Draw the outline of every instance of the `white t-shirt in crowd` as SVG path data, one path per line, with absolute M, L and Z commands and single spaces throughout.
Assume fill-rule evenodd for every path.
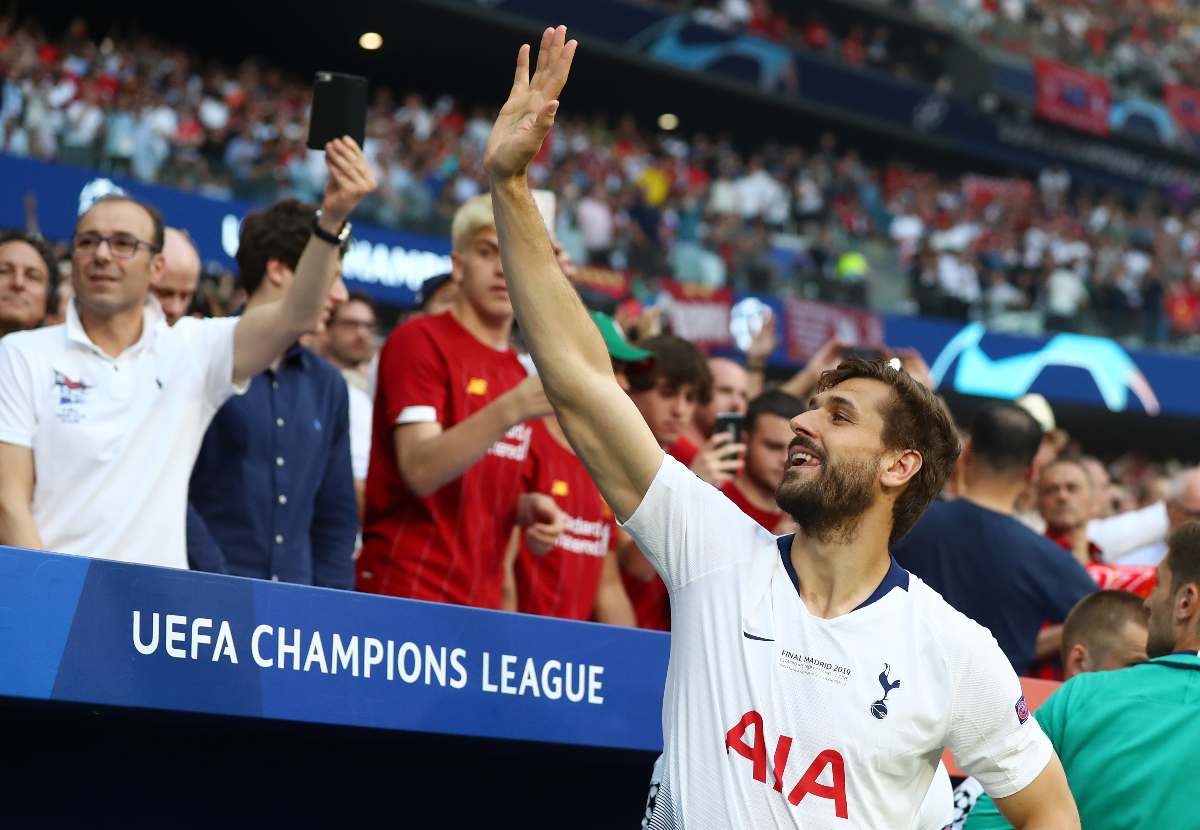
M 1169 533 L 1170 525 L 1165 503 L 1157 502 L 1148 506 L 1109 517 L 1089 521 L 1087 528 L 1089 540 L 1099 547 L 1104 561 L 1123 565 L 1142 564 L 1156 565 L 1166 553 L 1165 541 Z
M 365 481 L 369 462 L 373 412 L 373 401 L 365 392 L 348 382 L 349 404 L 349 436 L 353 478 L 359 481 Z
M 1052 272 L 1046 282 L 1046 308 L 1050 312 L 1063 317 L 1070 317 L 1075 315 L 1084 304 L 1088 295 L 1082 279 L 1075 271 L 1065 268 L 1059 268 Z
M 32 508 L 35 524 L 48 551 L 187 569 L 185 523 L 189 477 L 205 431 L 219 407 L 237 391 L 232 381 L 235 318 L 201 320 L 185 317 L 169 328 L 157 300 L 147 298 L 141 339 L 114 359 L 105 354 L 87 337 L 73 302 L 65 324 L 9 335 L 0 341 L 0 442 L 33 448 L 36 477 Z
M 778 540 L 674 459 L 666 457 L 646 495 L 625 526 L 664 579 L 672 607 L 671 652 L 663 711 L 664 753 L 662 778 L 649 828 L 771 827 L 913 828 L 945 746 L 997 798 L 1017 793 L 1042 773 L 1053 748 L 1025 706 L 1018 679 L 990 633 L 949 606 L 924 583 L 894 564 L 876 593 L 855 610 L 829 620 L 810 615 L 799 597 L 790 558 L 790 536 Z

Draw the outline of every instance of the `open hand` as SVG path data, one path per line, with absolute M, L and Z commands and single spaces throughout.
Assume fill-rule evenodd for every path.
M 747 363 L 764 363 L 775 350 L 778 343 L 774 313 L 768 309 L 761 318 L 759 329 L 753 336 L 746 352 Z
M 541 42 L 537 63 L 532 80 L 529 76 L 530 47 L 527 43 L 519 49 L 514 82 L 509 97 L 496 119 L 485 150 L 484 165 L 490 177 L 500 179 L 523 176 L 528 165 L 540 148 L 553 123 L 559 104 L 558 97 L 567 79 L 577 45 L 576 40 L 566 41 L 566 26 L 545 29 Z
M 335 231 L 341 226 L 361 200 L 376 189 L 377 185 L 374 175 L 361 149 L 353 138 L 346 136 L 329 141 L 325 146 L 325 161 L 329 173 L 322 204 L 322 221 Z

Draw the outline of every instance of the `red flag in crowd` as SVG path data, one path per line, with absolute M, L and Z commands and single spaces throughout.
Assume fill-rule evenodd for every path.
M 800 364 L 811 356 L 827 341 L 835 336 L 845 342 L 876 347 L 884 342 L 882 320 L 877 315 L 865 310 L 836 306 L 818 302 L 788 298 L 786 302 L 787 334 L 787 352 L 789 360 Z
M 1042 58 L 1035 60 L 1036 111 L 1039 116 L 1083 131 L 1104 135 L 1109 132 L 1110 89 L 1106 79 L 1065 64 Z
M 1163 85 L 1166 104 L 1177 126 L 1190 133 L 1200 134 L 1200 90 L 1180 84 L 1166 83 Z
M 730 317 L 733 295 L 730 289 L 711 289 L 665 280 L 660 283 L 665 292 L 662 302 L 664 319 L 674 334 L 689 340 L 706 349 L 731 344 Z

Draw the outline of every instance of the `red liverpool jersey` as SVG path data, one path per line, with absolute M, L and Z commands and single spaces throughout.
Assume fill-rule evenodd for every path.
M 591 619 L 605 557 L 615 542 L 615 520 L 581 461 L 541 422 L 533 422 L 533 438 L 530 451 L 531 467 L 530 486 L 533 491 L 551 495 L 566 515 L 566 525 L 555 546 L 543 556 L 537 556 L 526 546 L 523 536 L 515 570 L 519 611 L 527 613 L 581 620 Z
M 437 422 L 447 431 L 520 383 L 527 375 L 512 349 L 498 351 L 478 341 L 449 313 L 420 317 L 395 328 L 380 353 L 366 497 L 362 554 L 357 563 L 357 588 L 368 592 L 492 608 L 501 606 L 504 551 L 514 522 L 517 500 L 525 488 L 526 462 L 533 431 L 530 424 L 516 425 L 464 474 L 424 498 L 412 492 L 398 472 L 393 434 L 398 423 Z
M 767 511 L 759 509 L 753 505 L 731 479 L 721 488 L 721 492 L 741 510 L 748 516 L 753 519 L 770 532 L 774 532 L 777 527 L 784 517 L 784 513 L 780 511 Z

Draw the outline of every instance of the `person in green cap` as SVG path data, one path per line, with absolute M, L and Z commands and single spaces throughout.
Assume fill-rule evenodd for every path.
M 1157 586 L 1144 603 L 1149 611 L 1148 662 L 1125 669 L 1077 675 L 1061 687 L 1035 714 L 1062 761 L 1084 827 L 1093 830 L 1154 827 L 1173 828 L 1196 827 L 1195 787 L 1200 777 L 1200 758 L 1195 750 L 1200 739 L 1200 586 L 1200 522 L 1189 522 L 1171 533 L 1167 556 L 1157 565 Z M 965 830 L 997 830 L 1010 826 L 1000 815 L 990 797 L 982 796 L 968 817 Z
M 628 393 L 629 387 L 625 372 L 628 367 L 639 367 L 651 363 L 654 357 L 651 352 L 632 345 L 626 338 L 619 324 L 610 316 L 598 311 L 591 311 L 590 315 L 600 332 L 614 366 L 614 371 L 624 390 Z

